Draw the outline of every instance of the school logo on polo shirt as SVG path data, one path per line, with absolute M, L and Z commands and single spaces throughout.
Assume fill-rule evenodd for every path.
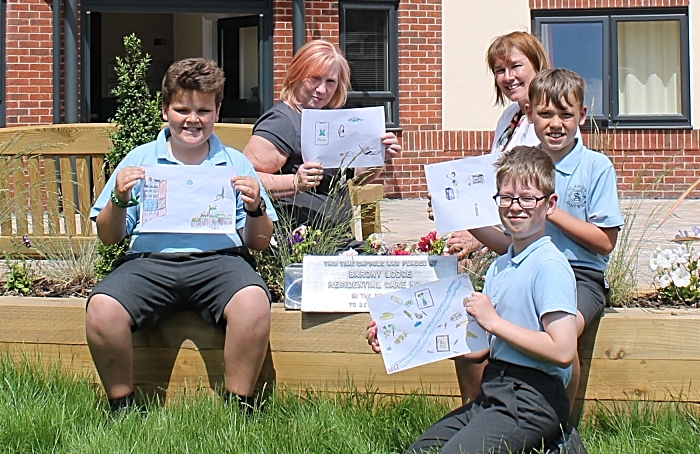
M 567 193 L 566 202 L 568 206 L 574 208 L 578 209 L 582 208 L 586 206 L 587 190 L 584 186 L 580 185 L 576 185 L 571 188 L 568 188 Z

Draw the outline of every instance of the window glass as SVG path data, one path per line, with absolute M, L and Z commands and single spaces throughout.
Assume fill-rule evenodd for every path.
M 603 45 L 603 22 L 589 22 L 573 23 L 559 22 L 557 23 L 543 23 L 541 29 L 541 40 L 546 50 L 551 68 L 559 67 L 569 69 L 576 72 L 582 76 L 586 83 L 585 104 L 589 109 L 589 114 L 596 115 L 607 113 L 604 108 L 608 100 L 604 98 Z
M 389 59 L 388 52 L 388 11 L 384 9 L 347 9 L 345 15 L 345 55 L 349 63 L 351 71 L 351 91 L 389 91 L 388 72 Z
M 682 114 L 681 66 L 680 43 L 680 22 L 676 20 L 659 20 L 655 21 L 617 21 L 618 61 L 619 115 Z

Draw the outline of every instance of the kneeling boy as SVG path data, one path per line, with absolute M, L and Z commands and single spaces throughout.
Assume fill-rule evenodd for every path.
M 511 244 L 507 252 L 492 263 L 486 275 L 484 294 L 474 292 L 466 304 L 466 310 L 489 334 L 490 348 L 481 352 L 488 360 L 481 382 L 481 391 L 475 400 L 451 412 L 425 431 L 408 449 L 408 453 L 430 451 L 437 448 L 444 453 L 526 452 L 549 444 L 561 435 L 569 414 L 569 402 L 565 388 L 571 377 L 571 364 L 576 352 L 576 286 L 574 274 L 566 258 L 544 233 L 547 218 L 556 208 L 554 163 L 544 151 L 535 148 L 520 146 L 504 154 L 497 162 L 497 194 L 494 198 L 498 206 L 501 221 L 511 235 Z

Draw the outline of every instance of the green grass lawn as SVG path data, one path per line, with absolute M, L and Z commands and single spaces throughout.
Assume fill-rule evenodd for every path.
M 265 410 L 250 416 L 242 415 L 236 408 L 223 405 L 218 397 L 205 392 L 193 397 L 185 397 L 165 408 L 157 404 L 147 405 L 146 411 L 110 416 L 101 389 L 85 378 L 73 377 L 55 368 L 37 366 L 26 360 L 15 366 L 5 355 L 0 355 L 0 453 L 54 452 L 217 453 L 400 453 L 426 428 L 448 410 L 446 402 L 428 396 L 416 395 L 400 398 L 380 396 L 370 392 L 354 392 L 334 394 L 310 390 L 303 391 L 275 390 L 265 403 Z M 599 408 L 581 426 L 582 437 L 590 453 L 700 453 L 700 417 L 697 409 L 673 405 L 658 406 L 641 401 L 611 409 Z

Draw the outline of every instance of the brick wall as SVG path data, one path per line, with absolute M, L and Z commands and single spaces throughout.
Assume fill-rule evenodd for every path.
M 647 197 L 676 198 L 698 179 L 698 173 L 696 169 L 700 168 L 700 130 L 611 130 L 601 132 L 599 138 L 587 131 L 582 132 L 584 144 L 590 148 L 600 150 L 610 158 L 616 169 L 620 194 L 625 197 L 643 196 Z M 404 151 L 400 158 L 395 159 L 390 172 L 384 178 L 387 196 L 393 198 L 408 198 L 423 197 L 427 196 L 423 165 L 489 153 L 493 137 L 493 131 L 421 131 L 404 133 L 403 138 Z M 700 190 L 696 190 L 690 196 L 700 196 Z
M 52 16 L 51 3 L 43 0 L 8 0 L 6 14 L 6 125 L 33 124 L 52 124 L 53 99 L 52 90 Z

